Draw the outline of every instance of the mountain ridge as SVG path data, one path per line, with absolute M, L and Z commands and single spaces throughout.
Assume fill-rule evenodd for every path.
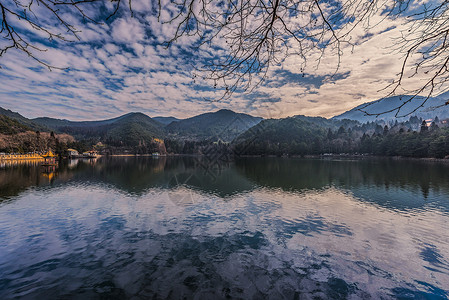
M 209 112 L 185 119 L 180 119 L 172 117 L 160 117 L 152 118 L 145 114 L 140 112 L 131 112 L 114 118 L 101 120 L 87 121 L 73 121 L 48 117 L 41 117 L 30 119 L 10 110 L 0 109 L 0 115 L 11 116 L 21 124 L 27 125 L 29 127 L 38 128 L 59 133 L 66 133 L 71 135 L 78 139 L 87 140 L 93 140 L 118 144 L 122 143 L 129 144 L 134 146 L 143 142 L 146 144 L 156 138 L 158 139 L 165 138 L 189 140 L 220 140 L 230 142 L 237 136 L 246 130 L 260 122 L 262 118 L 253 116 L 224 109 L 213 112 Z
M 424 105 L 415 112 L 412 111 L 423 102 L 427 98 L 423 96 L 417 96 L 411 101 L 403 105 L 396 118 L 396 110 L 385 114 L 384 112 L 391 110 L 401 105 L 413 96 L 409 95 L 399 95 L 364 103 L 353 108 L 341 114 L 330 118 L 339 120 L 344 119 L 349 119 L 358 121 L 362 123 L 370 122 L 379 120 L 390 121 L 392 120 L 405 121 L 412 116 L 425 119 L 432 119 L 437 115 L 440 119 L 445 118 L 449 118 L 449 107 L 445 106 L 449 97 L 449 91 L 438 96 L 429 98 Z M 361 110 L 365 111 L 373 115 L 368 115 Z M 434 108 L 438 106 L 444 106 L 437 109 Z
M 217 139 L 228 142 L 232 141 L 236 137 L 240 134 L 259 123 L 263 119 L 259 117 L 254 117 L 248 114 L 240 113 L 225 109 L 222 109 L 215 112 L 211 112 L 205 113 L 189 118 L 170 123 L 166 126 L 167 134 L 169 138 L 177 139 L 181 138 L 194 140 L 209 139 Z

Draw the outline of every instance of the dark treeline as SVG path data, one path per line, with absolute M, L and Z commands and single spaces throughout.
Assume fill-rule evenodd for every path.
M 346 127 L 342 125 L 336 129 L 319 126 L 313 122 L 289 118 L 267 124 L 262 123 L 254 128 L 252 132 L 241 135 L 234 143 L 235 153 L 245 155 L 315 155 L 330 154 L 364 154 L 385 156 L 428 157 L 443 158 L 449 155 L 449 128 L 436 117 L 430 125 L 423 120 L 412 116 L 408 121 L 400 123 L 396 121 L 388 124 L 382 121 L 359 124 L 348 123 Z
M 219 136 L 205 140 L 192 140 L 180 138 L 174 139 L 165 139 L 164 143 L 167 153 L 176 154 L 215 156 L 219 158 L 244 155 L 258 155 L 262 156 L 273 155 L 277 156 L 290 155 L 298 156 L 332 154 L 359 154 L 385 156 L 424 157 L 445 158 L 449 153 L 449 128 L 436 117 L 430 125 L 420 118 L 412 117 L 405 122 L 393 122 L 387 123 L 383 121 L 371 122 L 363 124 L 349 120 L 329 120 L 321 118 L 310 118 L 302 116 L 288 118 L 265 120 L 243 133 L 231 142 L 223 142 Z M 134 152 L 139 153 L 139 147 L 134 147 Z

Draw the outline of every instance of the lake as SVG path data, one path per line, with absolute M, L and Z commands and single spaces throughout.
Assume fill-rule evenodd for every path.
M 0 171 L 0 299 L 230 299 L 447 299 L 449 295 L 449 164 L 399 160 L 376 159 L 354 160 L 274 158 L 248 158 L 225 162 L 218 159 L 187 157 L 104 157 L 96 160 L 68 161 L 53 169 L 31 164 L 3 165 Z

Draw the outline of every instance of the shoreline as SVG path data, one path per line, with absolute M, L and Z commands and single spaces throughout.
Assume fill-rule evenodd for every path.
M 333 154 L 331 155 L 285 155 L 281 156 L 273 155 L 246 155 L 234 156 L 235 159 L 244 158 L 279 158 L 312 159 L 343 159 L 341 160 L 350 159 L 356 159 L 360 160 L 369 159 L 379 159 L 402 160 L 417 161 L 449 164 L 449 158 L 415 157 L 391 156 L 360 155 L 352 154 L 346 154 L 342 155 L 338 154 Z M 208 157 L 204 154 L 168 154 L 155 156 L 151 154 L 115 154 L 111 155 L 100 155 L 94 158 L 107 157 L 152 157 L 156 158 L 169 157 Z M 16 160 L 20 161 L 24 161 L 28 160 L 33 161 L 45 160 L 41 155 L 35 154 L 0 154 L 0 161 L 12 161 Z
M 313 159 L 343 159 L 341 160 L 350 159 L 356 159 L 360 160 L 369 159 L 378 159 L 401 160 L 419 161 L 428 162 L 434 162 L 449 163 L 449 158 L 415 157 L 391 156 L 360 155 L 352 154 L 339 155 L 341 154 L 334 154 L 332 155 L 286 155 L 281 156 L 273 155 L 246 155 L 234 156 L 235 159 L 242 158 L 278 158 Z M 157 158 L 164 157 L 209 157 L 204 154 L 171 154 L 155 156 L 151 154 L 115 154 L 113 155 L 103 155 L 103 157 L 153 157 Z
M 0 161 L 7 160 L 44 160 L 44 159 L 41 155 L 37 154 L 0 154 Z

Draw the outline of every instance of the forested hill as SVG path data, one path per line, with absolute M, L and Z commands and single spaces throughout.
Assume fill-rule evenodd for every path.
M 95 121 L 71 121 L 64 119 L 59 119 L 47 117 L 40 117 L 31 120 L 38 124 L 57 130 L 58 128 L 71 127 L 93 127 L 98 126 L 109 125 L 114 123 L 122 119 L 125 119 L 134 113 L 130 113 L 114 118 L 105 120 Z
M 228 110 L 222 110 L 212 113 L 208 113 L 182 120 L 171 117 L 159 117 L 155 120 L 142 113 L 130 113 L 111 119 L 96 121 L 73 121 L 44 117 L 32 119 L 28 119 L 17 113 L 6 110 L 0 110 L 0 116 L 3 112 L 3 121 L 5 130 L 12 134 L 22 131 L 30 130 L 52 132 L 56 134 L 69 134 L 85 144 L 85 149 L 100 142 L 119 151 L 138 151 L 138 153 L 146 153 L 155 150 L 155 141 L 170 139 L 177 142 L 182 141 L 208 141 L 213 142 L 221 140 L 229 142 L 244 131 L 260 122 L 261 118 L 253 117 L 249 115 L 236 113 Z
M 253 117 L 246 114 L 241 114 L 228 110 L 221 110 L 216 112 L 203 114 L 190 118 L 182 120 L 171 117 L 157 117 L 156 120 L 142 113 L 130 113 L 116 118 L 99 121 L 88 121 L 78 122 L 49 118 L 37 118 L 32 121 L 43 126 L 50 128 L 56 132 L 68 133 L 79 139 L 98 139 L 102 141 L 123 141 L 127 144 L 132 145 L 136 144 L 143 140 L 146 141 L 151 137 L 162 138 L 167 138 L 179 140 L 216 140 L 230 141 L 249 128 L 260 122 L 261 118 Z
M 0 115 L 0 134 L 13 135 L 21 132 L 30 131 L 32 130 L 32 128 L 16 120 L 5 115 Z
M 388 122 L 380 121 L 361 124 L 355 121 L 343 120 L 323 120 L 301 116 L 277 120 L 265 120 L 238 137 L 233 144 L 233 151 L 239 155 L 301 155 L 360 154 L 384 156 L 425 157 L 431 157 L 440 158 L 449 157 L 449 120 L 441 120 L 437 118 L 430 123 L 416 117 L 411 117 L 405 122 Z
M 2 116 L 2 124 L 5 125 L 5 129 L 7 126 L 7 124 L 9 124 L 15 128 L 20 128 L 22 129 L 18 131 L 27 130 L 35 130 L 44 131 L 49 129 L 44 126 L 40 124 L 36 123 L 29 119 L 16 112 L 6 109 L 0 107 L 0 116 Z M 3 130 L 0 133 L 5 133 Z
M 28 119 L 18 114 L 5 110 L 7 115 L 0 114 L 0 132 L 3 136 L 0 152 L 31 151 L 56 145 L 62 151 L 63 145 L 62 140 L 66 139 L 65 146 L 85 151 L 96 147 L 104 153 L 118 154 L 123 153 L 151 153 L 155 151 L 179 154 L 205 154 L 218 151 L 240 155 L 308 155 L 339 154 L 343 153 L 415 157 L 436 157 L 441 158 L 449 156 L 449 119 L 440 119 L 426 120 L 413 116 L 403 122 L 378 120 L 362 124 L 357 121 L 345 119 L 341 120 L 316 117 L 297 116 L 280 119 L 263 119 L 226 110 L 203 114 L 188 119 L 173 121 L 166 126 L 142 113 L 131 113 L 109 120 L 77 122 L 47 118 Z M 39 140 L 39 134 L 35 127 L 47 128 L 45 135 L 40 133 L 41 140 L 47 139 L 46 144 L 30 146 L 30 141 Z M 72 136 L 76 138 L 75 142 L 71 142 Z
M 135 146 L 142 142 L 149 142 L 154 138 L 164 138 L 164 132 L 163 125 L 155 121 L 143 113 L 131 113 L 112 119 L 97 121 L 87 121 L 77 122 L 48 118 L 39 118 L 33 119 L 34 122 L 48 127 L 57 132 L 67 133 L 72 135 L 78 139 L 90 139 L 108 143 L 121 144 L 131 146 Z
M 320 150 L 320 141 L 326 136 L 327 128 L 318 126 L 309 120 L 302 118 L 293 117 L 284 119 L 274 119 L 264 120 L 241 135 L 234 141 L 236 153 L 244 155 L 281 155 L 285 153 L 298 154 L 303 154 L 316 151 Z
M 219 140 L 228 142 L 233 140 L 237 136 L 260 122 L 262 118 L 240 113 L 236 113 L 230 110 L 224 110 L 224 109 L 216 112 L 203 114 L 190 118 L 171 123 L 166 127 L 167 133 L 167 137 L 171 139 L 194 140 L 212 140 L 216 141 Z
M 361 125 L 359 122 L 350 120 L 332 120 L 319 117 L 310 117 L 300 115 L 282 119 L 272 119 L 264 120 L 235 139 L 234 143 L 236 152 L 243 155 L 275 155 L 292 154 L 296 155 L 313 154 L 319 154 L 327 151 L 323 147 L 329 132 L 337 132 L 342 129 L 347 128 L 357 128 Z

